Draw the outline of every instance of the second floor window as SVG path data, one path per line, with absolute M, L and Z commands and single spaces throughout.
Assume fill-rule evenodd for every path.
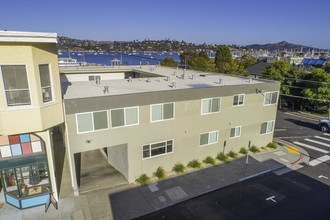
M 260 134 L 267 134 L 273 132 L 274 125 L 274 121 L 266 121 L 268 122 L 263 122 L 261 125 Z
M 203 99 L 202 102 L 202 114 L 208 114 L 218 112 L 220 111 L 220 99 L 218 96 L 217 98 L 213 98 Z
M 98 112 L 80 113 L 76 115 L 77 125 L 77 129 L 78 133 L 92 132 L 93 131 L 108 129 L 108 120 L 107 111 L 100 111 Z
M 49 66 L 48 64 L 42 64 L 40 65 L 39 66 L 39 71 L 41 84 L 43 103 L 44 103 L 48 102 L 53 101 L 52 89 L 51 84 L 51 80 Z
M 117 109 L 113 109 L 109 112 L 111 112 L 111 127 L 121 127 L 126 126 L 135 125 L 139 123 L 138 114 L 138 107 L 131 107 L 127 108 Z
M 264 105 L 269 105 L 276 104 L 277 102 L 278 92 L 266 92 L 264 96 Z
M 27 76 L 26 67 L 25 65 L 2 65 L 1 68 L 2 77 L 4 84 L 6 98 L 7 102 L 7 106 L 12 106 L 31 105 L 30 93 L 29 88 Z
M 232 138 L 239 137 L 241 134 L 241 126 L 239 126 L 231 128 L 230 133 L 230 138 Z
M 172 119 L 174 118 L 174 103 L 163 103 L 165 104 L 161 104 L 151 105 L 151 121 L 153 122 L 165 120 Z
M 240 94 L 238 95 L 234 95 L 233 101 L 233 105 L 235 106 L 239 106 L 244 105 L 244 100 L 245 96 L 244 94 Z

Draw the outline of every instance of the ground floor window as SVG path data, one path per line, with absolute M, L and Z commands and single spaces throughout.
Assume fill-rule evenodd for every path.
M 213 132 L 204 133 L 200 134 L 200 146 L 201 146 L 217 143 L 218 141 L 218 131 L 211 131 Z
M 170 140 L 166 141 L 155 143 L 144 145 L 143 146 L 143 158 L 148 158 L 156 156 L 173 152 L 173 140 Z
M 274 121 L 266 121 L 268 122 L 263 122 L 261 125 L 260 134 L 267 134 L 273 132 L 274 125 Z
M 46 163 L 37 164 L 19 167 L 8 169 L 3 170 L 1 174 L 3 180 L 5 192 L 16 198 L 22 198 L 34 195 L 45 193 L 50 191 L 49 187 L 49 183 L 48 172 Z

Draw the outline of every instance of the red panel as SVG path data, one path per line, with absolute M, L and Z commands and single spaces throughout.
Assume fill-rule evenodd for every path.
M 9 136 L 9 140 L 10 144 L 19 144 L 20 142 L 19 136 L 17 135 L 12 135 L 14 136 Z
M 22 147 L 23 155 L 27 154 L 31 154 L 32 152 L 31 143 L 27 142 L 29 143 L 22 143 L 21 145 Z

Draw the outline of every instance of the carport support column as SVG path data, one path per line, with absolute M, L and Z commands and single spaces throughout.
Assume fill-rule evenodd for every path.
M 72 154 L 68 152 L 68 154 L 70 166 L 71 179 L 73 192 L 75 196 L 79 196 L 79 187 L 77 179 L 77 171 L 79 172 L 79 180 L 80 178 L 80 157 L 81 159 L 80 155 L 82 154 L 78 153 L 79 155 L 79 156 L 75 156 L 78 154 Z M 76 159 L 77 157 L 77 162 L 79 160 L 79 165 L 78 167 L 79 169 L 78 171 L 76 165 L 77 164 Z

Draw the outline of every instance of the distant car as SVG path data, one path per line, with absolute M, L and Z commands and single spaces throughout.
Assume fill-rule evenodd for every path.
M 330 126 L 330 118 L 321 118 L 320 120 L 319 118 L 319 123 L 318 125 L 320 128 L 322 132 L 329 132 Z

